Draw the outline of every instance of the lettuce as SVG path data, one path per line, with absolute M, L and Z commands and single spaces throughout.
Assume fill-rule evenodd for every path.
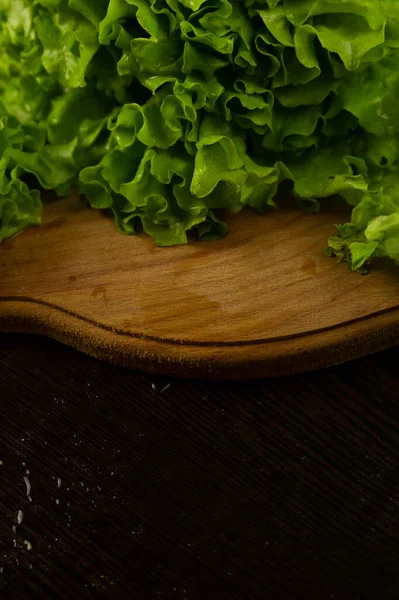
M 337 234 L 328 240 L 328 252 L 362 273 L 374 257 L 389 257 L 399 262 L 399 2 L 389 0 L 0 0 L 0 241 L 41 220 L 40 188 L 53 190 L 62 197 L 75 187 L 93 208 L 110 211 L 120 232 L 131 235 L 143 229 L 160 245 L 187 244 L 187 232 L 194 231 L 199 239 L 217 239 L 228 232 L 220 217 L 220 209 L 238 212 L 246 205 L 260 212 L 273 209 L 279 183 L 292 180 L 294 194 L 303 208 L 315 211 L 333 195 L 340 194 L 352 208 L 351 221 L 337 227 Z

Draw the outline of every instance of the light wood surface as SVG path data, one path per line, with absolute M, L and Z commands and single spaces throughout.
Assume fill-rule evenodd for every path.
M 55 338 L 93 356 L 129 367 L 189 377 L 248 378 L 287 374 L 336 364 L 396 344 L 399 338 L 399 268 L 382 262 L 366 276 L 358 275 L 324 255 L 323 249 L 335 223 L 346 219 L 342 208 L 310 215 L 287 207 L 264 216 L 248 211 L 227 217 L 230 233 L 225 239 L 213 242 L 191 242 L 183 247 L 157 248 L 147 235 L 124 236 L 116 232 L 112 220 L 103 214 L 85 207 L 78 198 L 53 201 L 47 205 L 42 226 L 29 229 L 0 245 L 0 330 L 41 333 Z

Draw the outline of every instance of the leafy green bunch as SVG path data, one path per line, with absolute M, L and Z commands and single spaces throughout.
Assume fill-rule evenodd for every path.
M 321 199 L 340 193 L 353 208 L 351 222 L 338 227 L 338 234 L 328 241 L 330 253 L 350 262 L 354 270 L 361 270 L 372 257 L 388 256 L 399 262 L 399 0 L 0 0 L 0 239 L 8 238 L 26 226 L 40 223 L 42 207 L 39 191 L 28 188 L 27 174 L 33 175 L 40 187 L 65 195 L 74 187 L 84 194 L 92 208 L 112 210 L 119 231 L 132 234 L 142 227 L 160 246 L 187 243 L 187 232 L 194 229 L 199 239 L 214 239 L 226 234 L 227 227 L 218 217 L 218 209 L 239 211 L 245 204 L 261 212 L 272 208 L 279 183 L 291 179 L 296 197 L 304 208 L 317 211 Z

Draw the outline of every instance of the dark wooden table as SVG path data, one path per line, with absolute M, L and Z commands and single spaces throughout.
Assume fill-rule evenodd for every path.
M 0 598 L 36 598 L 78 600 L 88 598 L 143 599 L 347 599 L 398 599 L 399 595 L 399 348 L 328 370 L 288 378 L 245 383 L 222 383 L 161 378 L 108 366 L 49 340 L 26 336 L 2 335 L 0 339 L 0 460 Z

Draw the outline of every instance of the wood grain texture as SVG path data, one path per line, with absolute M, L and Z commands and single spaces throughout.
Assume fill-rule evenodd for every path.
M 0 596 L 2 600 L 312 600 L 396 600 L 399 596 L 399 347 L 323 371 L 251 382 L 188 381 L 130 371 L 100 362 L 50 340 L 33 336 L 3 335 L 0 345 Z M 31 503 L 26 495 L 26 475 L 31 483 Z M 18 510 L 25 514 L 18 525 Z M 33 544 L 29 551 L 23 541 Z
M 321 252 L 336 222 L 342 222 L 346 217 L 339 211 L 306 214 L 288 207 L 265 216 L 248 211 L 229 217 L 230 234 L 224 239 L 214 242 L 192 242 L 184 247 L 156 248 L 147 236 L 127 237 L 117 233 L 111 220 L 99 212 L 87 209 L 76 197 L 47 204 L 43 226 L 26 231 L 0 246 L 0 330 L 23 331 L 46 334 L 94 356 L 122 365 L 160 373 L 220 378 L 250 378 L 291 373 L 339 363 L 395 344 L 399 338 L 399 291 L 397 269 L 384 263 L 378 264 L 366 278 L 355 274 Z

